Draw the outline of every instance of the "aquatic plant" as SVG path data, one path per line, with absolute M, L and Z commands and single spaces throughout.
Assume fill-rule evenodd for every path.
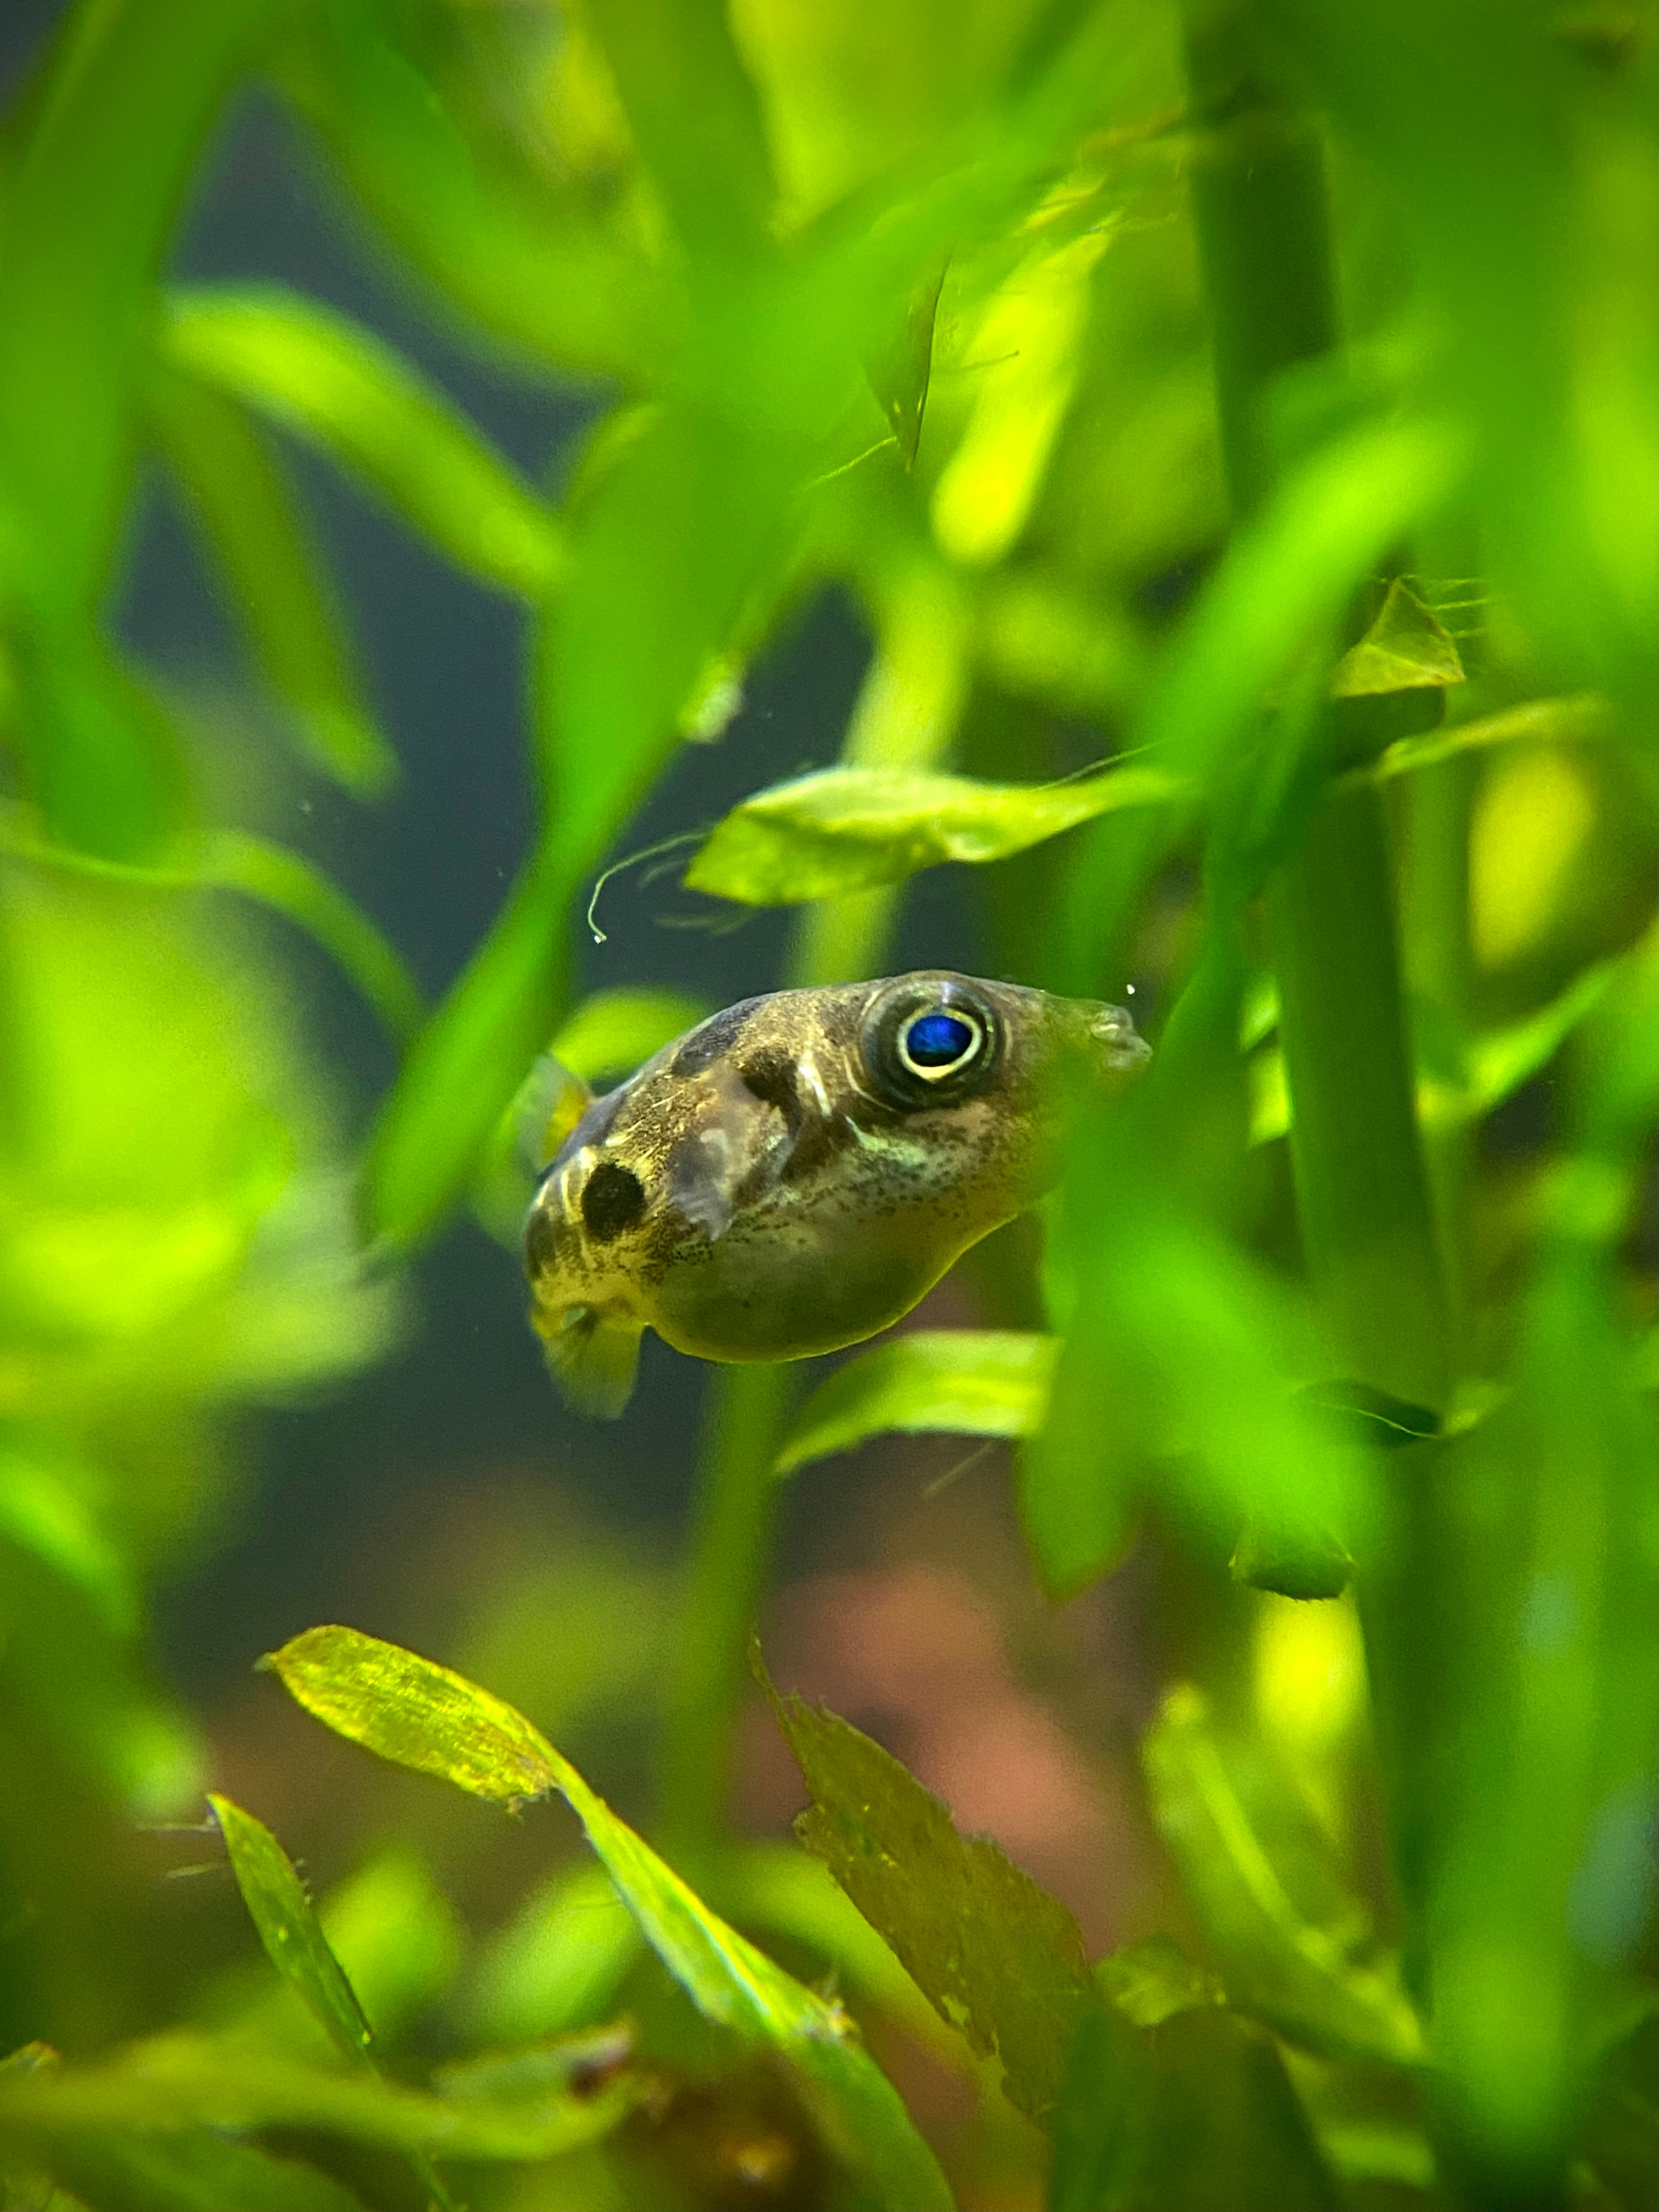
M 0 2185 L 9 2204 L 127 2208 L 733 2204 L 1150 2206 L 1632 2206 L 1651 2202 L 1656 1518 L 1650 1453 L 1655 1256 L 1644 1181 L 1656 1115 L 1654 85 L 1651 12 L 1415 0 L 1012 0 L 488 6 L 435 0 L 78 0 L 11 106 L 0 158 Z M 295 1700 L 343 1738 L 498 1805 L 563 1796 L 592 1844 L 470 1953 L 432 1874 L 392 1850 L 316 1905 L 276 1835 L 222 1791 L 211 1819 L 279 1985 L 181 1990 L 163 1923 L 105 1914 L 135 1824 L 191 1817 L 214 1774 L 146 1645 L 146 1601 L 169 1562 L 210 1540 L 246 1410 L 369 1364 L 400 1327 L 399 1272 L 459 1208 L 512 1233 L 511 1105 L 549 1041 L 580 1073 L 625 1073 L 689 1018 L 663 994 L 578 1000 L 574 946 L 594 883 L 681 745 L 716 742 L 793 612 L 833 587 L 861 610 L 873 651 L 838 765 L 802 776 L 795 756 L 687 851 L 686 884 L 731 907 L 793 906 L 793 981 L 883 974 L 906 884 L 933 866 L 962 872 L 1000 972 L 1109 1000 L 1136 979 L 1158 1053 L 1131 1094 L 1075 1121 L 1040 1273 L 1005 1251 L 985 1327 L 901 1334 L 799 1390 L 779 1366 L 715 1375 L 653 1814 L 629 1826 L 495 1689 L 349 1628 L 313 1628 L 268 1662 Z M 1031 1570 L 1057 1601 L 1155 1554 L 1144 1804 L 1171 1869 L 1158 1931 L 1095 1962 L 1072 1914 L 846 1719 L 774 1691 L 751 1643 L 785 1478 L 872 1435 L 929 1430 L 1009 1439 Z M 265 692 L 261 744 L 370 805 L 398 774 L 296 472 L 300 454 L 356 481 L 427 549 L 524 611 L 534 836 L 493 926 L 435 1007 L 368 915 L 233 798 L 202 708 L 136 656 L 111 612 L 139 482 L 157 472 L 190 517 Z M 593 395 L 592 422 L 556 498 L 379 333 L 291 289 L 173 281 L 169 249 L 218 115 L 257 80 L 430 308 L 529 374 Z M 319 944 L 395 1041 L 398 1071 L 356 1148 L 267 919 Z M 736 1840 L 728 1813 L 738 1713 L 756 1670 L 806 1783 L 799 1850 Z M 921 2049 L 974 2085 L 982 2133 L 927 2131 L 892 2083 Z M 617 1628 L 645 1633 L 642 1584 L 616 1571 Z

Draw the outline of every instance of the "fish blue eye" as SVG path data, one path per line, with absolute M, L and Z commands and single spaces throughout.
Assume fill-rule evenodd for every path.
M 945 1010 L 936 1010 L 919 1016 L 909 1024 L 903 1036 L 902 1052 L 912 1066 L 920 1071 L 951 1068 L 971 1053 L 978 1041 L 977 1026 Z

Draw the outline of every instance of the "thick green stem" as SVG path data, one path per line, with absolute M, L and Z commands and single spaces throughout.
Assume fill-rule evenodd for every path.
M 792 1394 L 793 1370 L 785 1365 L 721 1368 L 711 1379 L 694 1509 L 690 1569 L 670 1697 L 661 1772 L 659 1820 L 665 1845 L 682 1865 L 701 1866 L 720 1850 L 732 1766 L 733 1731 L 745 1680 L 748 1641 L 758 1612 L 770 1548 L 777 1491 L 771 1468 Z M 851 764 L 921 767 L 936 762 L 948 745 L 961 708 L 964 681 L 965 617 L 959 592 L 946 572 L 925 561 L 899 574 L 883 614 L 878 652 L 855 713 L 842 757 Z M 869 975 L 878 968 L 890 933 L 898 893 L 882 890 L 809 906 L 801 916 L 787 973 L 792 987 L 828 983 Z
M 1415 1109 L 1413 1068 L 1403 1010 L 1390 867 L 1379 798 L 1365 787 L 1329 791 L 1269 890 L 1269 908 L 1293 1122 L 1292 1155 L 1304 1249 L 1337 1358 L 1350 1376 L 1418 1403 L 1443 1405 L 1451 1380 L 1449 1316 Z M 1245 0 L 1189 0 L 1188 54 L 1194 106 L 1210 132 L 1194 180 L 1194 208 L 1213 328 L 1214 362 L 1225 472 L 1235 512 L 1247 514 L 1270 487 L 1274 466 L 1267 407 L 1273 379 L 1334 347 L 1338 322 L 1321 152 L 1310 125 L 1274 95 L 1259 67 L 1258 20 Z M 1345 750 L 1366 734 L 1351 714 L 1344 727 Z M 1377 742 L 1389 732 L 1386 714 L 1377 714 Z

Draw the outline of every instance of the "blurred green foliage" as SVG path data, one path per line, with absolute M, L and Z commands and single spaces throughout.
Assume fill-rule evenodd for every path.
M 1456 0 L 75 0 L 4 120 L 0 167 L 0 2195 L 19 2209 L 798 2206 L 1285 2207 L 1631 2208 L 1659 2189 L 1651 2081 L 1658 1522 L 1650 1449 L 1656 1281 L 1649 1162 L 1659 1097 L 1652 719 L 1659 633 L 1653 9 Z M 582 1074 L 623 1075 L 698 1009 L 650 989 L 573 1004 L 573 942 L 594 879 L 681 742 L 717 739 L 768 642 L 827 586 L 860 608 L 875 650 L 836 769 L 769 783 L 704 836 L 686 880 L 708 897 L 801 907 L 791 974 L 880 973 L 907 879 L 965 864 L 999 969 L 1095 995 L 1148 982 L 1158 1054 L 1122 1106 L 1075 1127 L 1039 1276 L 1004 1242 L 979 1261 L 988 1328 L 915 1334 L 848 1362 L 793 1416 L 776 1375 L 720 1384 L 678 1644 L 659 1572 L 576 1531 L 550 1560 L 516 1551 L 460 1676 L 343 1628 L 311 1631 L 272 1662 L 302 1705 L 358 1744 L 509 1806 L 562 1792 L 598 1863 L 558 1860 L 476 1935 L 397 1837 L 315 1908 L 277 1837 L 221 1794 L 216 1826 L 279 1984 L 162 1972 L 166 1935 L 110 1920 L 133 1827 L 199 1808 L 208 1754 L 149 1654 L 149 1595 L 224 1514 L 244 1411 L 352 1374 L 397 1339 L 398 1263 L 461 1204 L 510 1238 L 530 1067 L 550 1039 Z M 1091 1966 L 1073 1917 L 847 1721 L 781 1705 L 812 1799 L 797 1850 L 733 1842 L 722 1806 L 778 1472 L 889 1430 L 1018 1438 L 1018 1509 L 1042 1585 L 1069 1596 L 1142 1547 L 1159 1560 L 1142 1799 L 1164 1854 L 1164 1933 Z M 441 558 L 526 609 L 534 636 L 523 722 L 538 828 L 492 930 L 429 1014 L 393 946 L 306 858 L 210 810 L 213 738 L 120 643 L 109 614 L 141 466 L 174 484 L 299 761 L 367 801 L 399 773 L 360 678 L 350 577 L 331 574 L 289 458 L 295 443 L 359 482 Z M 556 504 L 380 336 L 293 292 L 167 283 L 168 246 L 217 114 L 252 79 L 283 102 L 434 315 L 602 403 Z M 406 1049 L 361 1159 L 252 902 L 315 938 Z M 503 1692 L 550 1726 L 630 1703 L 666 1711 L 659 1851 L 617 1818 Z M 966 2082 L 983 2126 L 929 2143 L 860 2036 Z M 1548 1086 L 1546 1134 L 1491 1117 Z M 433 1816 L 445 1874 L 475 1847 Z

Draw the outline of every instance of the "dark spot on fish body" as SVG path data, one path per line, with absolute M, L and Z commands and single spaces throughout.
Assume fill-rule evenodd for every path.
M 758 1054 L 739 1071 L 743 1084 L 755 1098 L 775 1108 L 783 1117 L 792 1136 L 796 1131 L 803 1116 L 795 1063 L 785 1054 L 773 1049 Z
M 717 1013 L 692 1030 L 681 1044 L 672 1064 L 671 1073 L 683 1079 L 702 1073 L 732 1048 L 762 999 L 753 996 Z
M 580 1199 L 581 1217 L 590 1237 L 596 1242 L 607 1242 L 636 1224 L 645 1207 L 645 1187 L 632 1170 L 615 1161 L 600 1161 L 585 1182 Z

